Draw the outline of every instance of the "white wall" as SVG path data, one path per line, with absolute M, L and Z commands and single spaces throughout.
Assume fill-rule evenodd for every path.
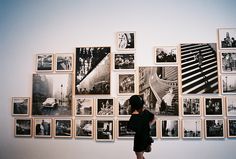
M 76 46 L 112 46 L 112 52 L 116 52 L 115 45 L 115 33 L 118 31 L 136 31 L 137 37 L 136 62 L 137 66 L 153 65 L 153 47 L 160 45 L 177 45 L 184 42 L 217 42 L 217 28 L 230 27 L 236 27 L 235 14 L 236 1 L 232 0 L 138 0 L 46 0 L 0 0 L 0 52 L 1 56 L 0 69 L 0 136 L 0 159 L 11 159 L 40 159 L 44 158 L 57 159 L 73 159 L 77 158 L 84 159 L 127 159 L 135 158 L 132 148 L 132 140 L 117 140 L 111 143 L 98 142 L 91 140 L 59 139 L 14 138 L 14 119 L 11 115 L 11 97 L 16 96 L 31 96 L 32 80 L 32 75 L 35 63 L 34 58 L 35 54 L 40 53 L 56 53 L 74 52 Z M 181 139 L 175 140 L 165 140 L 157 139 L 153 145 L 153 152 L 146 155 L 146 158 L 177 159 L 189 158 L 190 159 L 223 159 L 235 159 L 235 151 L 236 141 L 232 139 L 218 140 L 185 140 Z M 112 96 L 116 95 L 115 80 L 113 77 L 112 82 Z

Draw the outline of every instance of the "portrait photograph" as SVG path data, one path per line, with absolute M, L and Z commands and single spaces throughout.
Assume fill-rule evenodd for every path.
M 225 75 L 221 75 L 222 85 L 222 94 L 226 94 L 228 95 L 232 94 L 236 94 L 236 74 L 223 74 Z
M 204 105 L 205 115 L 208 116 L 223 116 L 224 105 L 223 98 L 219 97 L 205 97 L 204 100 Z
M 73 54 L 71 53 L 59 53 L 55 54 L 55 71 L 60 72 L 68 72 L 73 71 Z
M 45 116 L 71 116 L 72 114 L 72 75 L 70 74 L 33 74 L 33 81 L 32 102 L 32 115 Z
M 179 120 L 175 119 L 169 119 L 165 120 L 161 120 L 161 138 L 168 138 L 172 139 L 179 138 Z
M 32 119 L 28 118 L 15 118 L 15 123 L 14 121 L 15 129 L 15 137 L 32 137 Z
M 227 130 L 228 134 L 228 138 L 236 138 L 236 119 L 228 119 L 227 122 L 227 126 L 228 132 Z
M 121 50 L 125 51 L 126 50 L 135 50 L 135 44 L 136 32 L 132 31 L 124 31 L 120 32 L 117 32 L 116 36 L 117 46 L 117 50 Z
M 202 137 L 202 123 L 201 119 L 183 119 L 182 122 L 182 126 L 183 134 L 182 132 L 183 138 L 184 139 L 201 139 Z
M 73 124 L 72 126 L 72 119 L 56 119 L 53 121 L 55 122 L 54 125 L 55 125 L 54 128 L 54 137 L 57 138 L 71 138 L 72 136 L 72 130 L 73 132 L 72 128 Z
M 96 115 L 99 116 L 114 116 L 114 99 L 112 98 L 98 98 L 96 101 Z
M 176 58 L 177 52 L 177 47 L 175 46 L 158 46 L 160 47 L 156 47 L 154 48 L 155 64 L 176 64 L 177 60 L 177 56 Z
M 93 137 L 94 126 L 93 125 L 93 121 L 92 119 L 80 118 L 76 118 L 75 121 L 75 138 L 85 138 L 92 139 Z
M 75 99 L 75 104 L 74 102 L 75 108 L 75 116 L 91 116 L 93 115 L 94 103 L 94 99 L 92 98 L 85 98 L 76 96 Z
M 35 118 L 34 121 L 34 137 L 50 137 L 48 138 L 52 137 L 52 119 L 48 118 Z
M 79 47 L 77 48 L 76 49 L 76 61 L 75 80 L 75 94 L 78 95 L 109 95 L 110 93 L 110 80 L 111 60 L 110 61 L 111 55 L 110 54 L 111 48 L 109 47 Z
M 135 93 L 135 76 L 132 72 L 132 74 L 124 73 L 126 74 L 118 74 L 118 83 L 119 81 L 118 85 L 119 83 L 118 88 L 118 95 L 130 95 Z
M 224 120 L 222 119 L 206 119 L 205 122 L 205 138 L 224 138 Z
M 114 70 L 134 70 L 135 68 L 135 57 L 134 53 L 115 53 L 113 57 L 113 62 Z
M 187 97 L 185 96 L 183 97 L 182 98 L 182 106 L 183 116 L 200 116 L 201 114 L 201 98 L 199 97 L 189 97 L 191 96 Z
M 227 116 L 236 116 L 236 96 L 232 95 L 233 96 L 226 96 L 226 106 Z
M 217 55 L 216 50 L 216 43 L 182 43 L 184 44 L 180 44 L 181 63 L 182 89 L 182 93 L 185 94 L 219 94 L 218 73 Z
M 120 96 L 118 97 L 117 98 L 117 106 L 119 110 L 118 109 L 119 114 L 117 115 L 122 116 L 128 116 L 126 115 L 130 116 L 132 112 L 131 111 L 131 106 L 129 102 L 129 100 L 130 96 Z
M 14 116 L 18 115 L 16 116 L 27 116 L 29 115 L 30 103 L 30 98 L 28 97 L 12 97 L 12 115 Z
M 109 119 L 105 120 L 99 119 L 100 120 L 96 120 L 96 141 L 114 141 L 114 120 Z
M 219 28 L 218 31 L 218 35 L 219 45 L 220 49 L 236 49 L 236 28 Z
M 53 54 L 36 54 L 36 72 L 49 72 L 53 71 Z
M 220 56 L 221 54 L 221 67 L 222 73 L 236 73 L 236 50 L 233 52 L 228 52 L 230 51 L 225 52 L 227 51 L 221 52 Z

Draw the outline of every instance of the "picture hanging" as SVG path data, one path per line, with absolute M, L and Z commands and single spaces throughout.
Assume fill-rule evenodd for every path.
M 70 74 L 33 74 L 33 84 L 32 105 L 32 115 L 57 116 L 71 116 L 72 114 L 72 75 Z
M 205 97 L 204 99 L 204 103 L 205 115 L 208 116 L 222 116 L 223 114 L 223 109 L 224 107 L 223 102 L 224 104 L 223 99 L 224 98 L 218 97 Z
M 54 135 L 55 138 L 71 138 L 72 136 L 72 119 L 55 119 Z
M 36 57 L 36 72 L 48 72 L 53 71 L 53 54 L 37 54 Z
M 75 116 L 92 116 L 93 114 L 94 103 L 94 99 L 93 98 L 89 98 L 77 97 L 76 95 L 75 100 L 75 104 L 74 102 L 75 108 Z
M 218 94 L 219 90 L 218 81 L 217 57 L 216 50 L 216 43 L 190 43 L 188 44 L 180 44 L 181 56 L 181 60 L 182 82 L 182 93 L 185 94 Z
M 31 137 L 32 135 L 32 119 L 28 118 L 15 118 L 15 124 L 14 122 L 15 128 L 15 137 Z
M 135 42 L 136 34 L 134 31 L 124 31 L 122 32 L 117 32 L 117 38 L 116 36 L 117 40 L 116 39 L 117 43 L 117 50 L 124 50 L 122 51 L 129 50 L 135 50 L 135 44 L 136 46 Z
M 105 119 L 107 120 L 101 119 L 97 120 L 96 121 L 96 141 L 114 141 L 114 120 L 110 119 Z
M 139 94 L 143 96 L 144 102 L 144 107 L 152 112 L 157 115 L 165 115 L 178 116 L 179 112 L 178 95 L 179 97 L 178 86 L 178 67 L 176 66 L 170 66 L 160 67 L 151 66 L 147 67 L 139 67 Z
M 117 97 L 117 106 L 119 110 L 118 109 L 119 114 L 117 115 L 121 116 L 124 116 L 131 115 L 132 111 L 131 113 L 131 106 L 129 102 L 129 97 L 131 96 L 121 96 Z
M 93 121 L 92 119 L 80 118 L 76 118 L 75 121 L 75 138 L 93 138 Z
M 221 28 L 219 29 L 218 30 L 218 35 L 219 45 L 220 49 L 236 49 L 236 28 Z
M 28 116 L 29 114 L 30 102 L 30 98 L 28 97 L 12 97 L 12 115 L 23 116 Z
M 59 53 L 55 54 L 55 64 L 56 62 L 55 68 L 56 66 L 55 70 L 58 72 L 68 72 L 73 71 L 73 54 L 71 53 Z
M 177 47 L 175 46 L 162 46 L 164 47 L 159 46 L 161 47 L 156 47 L 154 48 L 155 64 L 176 64 L 177 60 L 177 56 L 176 58 L 177 52 Z
M 223 52 L 221 52 L 221 67 L 222 73 L 236 73 L 236 51 L 232 52 L 227 51 L 227 52 L 225 51 Z
M 85 95 L 89 95 L 91 94 L 95 95 L 110 94 L 110 62 L 111 64 L 110 58 L 110 54 L 111 48 L 109 47 L 80 47 L 76 48 L 76 56 L 75 87 L 75 94 L 78 95 L 84 94 Z
M 134 53 L 115 53 L 113 58 L 113 62 L 114 70 L 134 70 L 135 68 L 135 57 Z
M 135 132 L 127 128 L 128 123 L 128 119 L 124 120 L 126 119 L 119 119 L 121 120 L 117 120 L 117 130 L 118 128 L 117 138 L 121 139 L 124 138 L 133 138 L 135 134 Z
M 222 82 L 222 94 L 236 94 L 236 74 L 224 74 L 221 76 Z
M 179 120 L 175 119 L 170 119 L 164 120 L 165 119 L 161 120 L 161 138 L 168 138 L 172 139 L 172 138 L 174 139 L 179 138 Z
M 97 99 L 96 108 L 96 115 L 99 116 L 113 116 L 114 114 L 114 99 L 112 98 L 99 98 Z
M 236 120 L 234 119 L 228 119 L 228 123 L 227 121 L 228 125 L 228 132 L 227 130 L 228 134 L 228 137 L 231 138 L 236 138 Z
M 198 139 L 202 138 L 202 124 L 201 119 L 186 119 L 182 120 L 183 122 L 183 138 L 186 139 Z
M 188 97 L 184 96 L 183 98 L 182 96 L 182 106 L 183 116 L 200 116 L 201 114 L 201 108 L 200 97 Z
M 52 137 L 52 119 L 48 118 L 35 118 L 34 121 L 34 132 L 35 132 L 34 136 L 37 137 Z
M 121 95 L 130 95 L 135 93 L 135 77 L 133 73 L 132 74 L 130 73 L 126 73 L 124 74 L 118 74 L 118 83 L 119 81 L 118 88 L 118 94 Z
M 222 119 L 206 119 L 205 122 L 205 137 L 208 138 L 224 138 L 224 120 Z
M 227 116 L 236 116 L 236 96 L 227 96 L 226 99 L 226 104 Z

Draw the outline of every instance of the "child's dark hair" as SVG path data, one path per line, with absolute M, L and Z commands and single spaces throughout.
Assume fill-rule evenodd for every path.
M 143 108 L 144 102 L 142 97 L 138 95 L 134 95 L 130 97 L 129 102 L 131 106 L 131 112 L 135 111 L 136 110 L 141 110 L 139 109 Z

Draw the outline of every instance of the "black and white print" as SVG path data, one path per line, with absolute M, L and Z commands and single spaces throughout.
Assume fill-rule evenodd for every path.
M 221 28 L 217 31 L 219 31 L 219 43 L 220 49 L 236 49 L 236 28 Z
M 134 53 L 117 53 L 115 54 L 114 55 L 114 70 L 134 70 L 135 68 L 135 58 Z
M 135 78 L 134 74 L 118 74 L 118 79 L 119 83 L 118 92 L 119 95 L 127 95 L 135 93 Z
M 55 55 L 55 61 L 56 65 L 55 66 L 55 70 L 59 72 L 63 71 L 67 72 L 65 71 L 72 71 L 73 69 L 73 54 L 71 53 L 72 54 L 68 53 L 59 53 Z
M 205 137 L 208 138 L 224 138 L 224 120 L 222 119 L 206 119 L 205 122 Z
M 28 97 L 12 97 L 12 115 L 27 116 L 29 115 L 30 102 L 30 98 Z
M 135 36 L 136 36 L 135 32 L 130 32 L 126 31 L 128 32 L 117 32 L 117 50 L 135 50 Z
M 93 120 L 91 119 L 80 119 L 76 118 L 75 121 L 75 138 L 93 138 Z
M 173 119 L 169 119 L 165 120 L 161 120 L 161 138 L 179 138 L 179 120 L 175 119 L 177 120 Z
M 154 48 L 155 58 L 155 63 L 157 64 L 161 64 L 176 63 L 177 61 L 177 56 L 176 58 L 177 52 L 177 47 L 173 46 L 167 46 L 163 47 L 156 47 Z
M 96 141 L 114 141 L 114 120 L 104 120 L 100 119 L 102 120 L 97 120 L 96 123 Z
M 37 54 L 36 57 L 36 72 L 46 72 L 53 71 L 53 54 Z
M 93 114 L 94 103 L 94 99 L 92 98 L 91 98 L 75 97 L 75 116 L 92 116 Z
M 117 115 L 121 116 L 124 116 L 131 115 L 131 106 L 129 102 L 129 97 L 131 96 L 121 96 L 123 97 L 118 97 L 117 100 L 117 105 L 119 114 Z
M 183 138 L 186 139 L 200 139 L 202 136 L 202 128 L 201 119 L 196 119 L 192 120 L 188 119 L 184 119 L 183 121 L 182 119 L 183 125 Z
M 54 137 L 63 138 L 71 138 L 72 136 L 72 119 L 55 119 L 54 135 Z
M 52 137 L 52 119 L 46 118 L 35 118 L 34 121 L 34 129 L 35 135 L 33 136 L 38 137 Z
M 228 127 L 228 132 L 227 130 L 228 134 L 228 137 L 231 138 L 236 138 L 236 120 L 234 119 L 228 119 L 228 123 L 227 121 Z
M 96 108 L 96 115 L 99 116 L 113 116 L 114 114 L 114 99 L 112 98 L 104 98 L 102 99 L 97 99 Z
M 31 137 L 32 135 L 32 119 L 28 118 L 15 118 L 15 137 Z
M 224 104 L 223 99 L 224 98 L 218 97 L 206 97 L 205 99 L 204 97 L 204 101 L 205 115 L 208 116 L 222 116 L 223 114 L 224 107 L 223 102 Z
M 236 116 L 236 96 L 232 95 L 233 96 L 226 96 L 226 104 L 227 116 Z
M 222 82 L 222 94 L 236 94 L 236 74 L 225 74 L 221 76 Z
M 201 114 L 201 108 L 200 97 L 183 97 L 182 100 L 182 106 L 183 116 L 200 116 Z

